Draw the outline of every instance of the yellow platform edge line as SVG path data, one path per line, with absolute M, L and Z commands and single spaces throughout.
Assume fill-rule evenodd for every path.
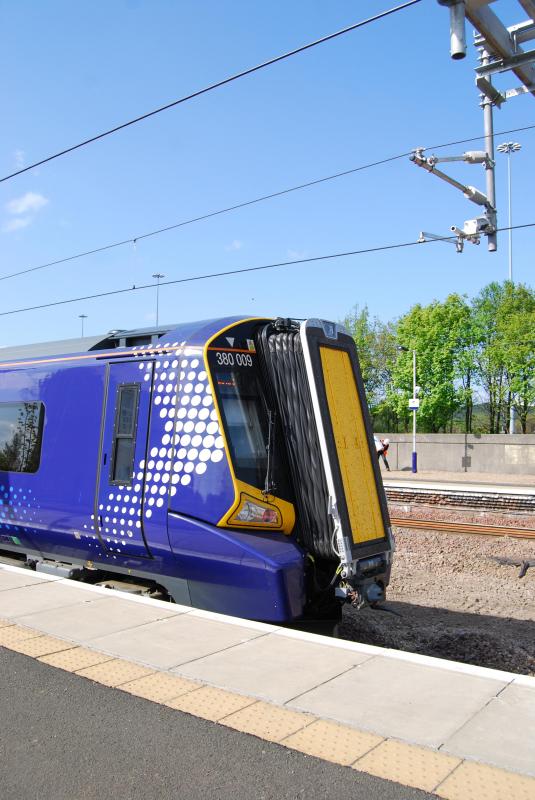
M 254 698 L 189 679 L 193 688 L 183 690 L 174 698 L 147 700 L 158 704 L 230 728 L 308 755 L 406 786 L 425 790 L 447 800 L 474 800 L 474 780 L 487 800 L 502 800 L 503 796 L 494 793 L 505 791 L 516 800 L 531 800 L 535 795 L 535 777 L 511 772 L 483 763 L 459 758 L 437 751 L 385 737 Z M 180 679 L 181 676 L 150 668 L 137 662 L 114 657 L 100 651 L 70 643 L 69 654 L 93 652 L 101 672 L 90 677 L 88 667 L 73 668 L 66 664 L 60 667 L 51 664 L 47 656 L 25 656 L 105 686 L 129 693 L 119 685 L 110 686 L 104 673 L 107 665 L 112 669 L 119 663 L 146 670 L 147 676 L 167 675 Z M 201 700 L 201 688 L 209 692 L 209 712 L 204 709 Z M 184 697 L 196 693 L 196 703 L 189 705 L 182 702 Z M 221 717 L 213 711 L 219 695 L 221 699 Z M 17 652 L 16 646 L 1 643 L 0 647 Z M 260 721 L 266 721 L 265 729 L 255 722 L 255 718 Z M 22 631 L 31 629 L 12 625 Z M 35 632 L 36 636 L 47 636 L 41 632 Z M 241 710 L 230 709 L 229 703 Z

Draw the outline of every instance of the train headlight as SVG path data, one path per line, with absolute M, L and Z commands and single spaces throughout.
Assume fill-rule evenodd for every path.
M 268 504 L 246 495 L 242 495 L 240 504 L 237 510 L 228 522 L 234 525 L 241 525 L 254 527 L 265 526 L 276 528 L 280 528 L 282 523 L 280 512 L 275 506 Z

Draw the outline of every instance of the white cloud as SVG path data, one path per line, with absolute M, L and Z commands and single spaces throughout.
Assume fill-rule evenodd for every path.
M 10 233 L 22 229 L 26 227 L 31 223 L 32 219 L 29 217 L 19 217 L 9 220 L 2 225 L 2 233 Z
M 225 250 L 230 251 L 236 251 L 240 250 L 243 246 L 243 242 L 239 240 L 235 239 L 231 242 L 231 244 L 225 247 Z
M 35 212 L 39 210 L 49 202 L 47 198 L 38 193 L 32 192 L 27 192 L 26 194 L 18 198 L 16 198 L 8 202 L 5 207 L 8 213 L 15 215 L 26 213 L 30 211 Z
M 23 168 L 25 164 L 25 152 L 21 149 L 16 149 L 13 154 L 14 158 L 15 168 L 19 169 Z

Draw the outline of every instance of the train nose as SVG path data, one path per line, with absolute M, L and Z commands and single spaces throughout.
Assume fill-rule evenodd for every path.
M 299 323 L 281 319 L 265 327 L 260 337 L 262 355 L 275 393 L 284 430 L 297 505 L 299 534 L 306 549 L 313 557 L 331 565 L 336 574 L 337 596 L 362 605 L 379 603 L 384 597 L 389 577 L 393 544 L 383 486 L 379 473 L 372 432 L 355 344 L 346 331 L 335 323 L 312 319 Z

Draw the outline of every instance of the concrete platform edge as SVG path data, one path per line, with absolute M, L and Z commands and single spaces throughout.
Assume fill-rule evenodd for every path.
M 518 674 L 419 654 L 339 639 L 331 638 L 308 632 L 290 629 L 275 625 L 230 616 L 144 597 L 120 592 L 103 587 L 90 585 L 67 579 L 31 572 L 31 576 L 75 587 L 106 597 L 112 597 L 177 613 L 265 632 L 339 649 L 352 651 L 361 654 L 395 659 L 443 670 L 510 683 L 515 683 L 535 689 L 535 677 Z M 9 565 L 0 564 L 0 570 L 27 575 L 29 570 Z

